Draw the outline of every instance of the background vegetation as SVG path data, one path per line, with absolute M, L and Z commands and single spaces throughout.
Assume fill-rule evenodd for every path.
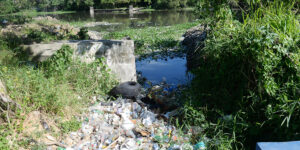
M 45 11 L 68 10 L 84 10 L 89 9 L 90 6 L 94 6 L 96 8 L 109 8 L 124 7 L 128 7 L 130 3 L 131 4 L 137 7 L 138 6 L 152 8 L 161 8 L 165 9 L 170 8 L 176 8 L 190 6 L 195 6 L 196 2 L 196 0 L 0 0 L 0 13 L 2 14 L 16 12 L 23 10 L 30 10 Z

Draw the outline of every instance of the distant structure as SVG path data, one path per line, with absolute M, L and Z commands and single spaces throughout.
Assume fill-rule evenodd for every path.
M 92 5 L 90 8 L 90 14 L 91 18 L 94 18 L 94 7 Z
M 134 11 L 133 5 L 129 5 L 129 14 L 133 14 L 135 10 Z

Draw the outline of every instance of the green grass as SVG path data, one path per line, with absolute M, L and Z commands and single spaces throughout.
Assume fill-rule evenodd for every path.
M 78 121 L 74 118 L 71 119 L 71 120 L 63 122 L 60 124 L 62 131 L 62 133 L 68 133 L 74 131 L 76 131 L 81 128 L 81 122 Z
M 74 27 L 81 28 L 79 27 L 84 27 L 86 24 L 91 23 L 96 21 L 93 19 L 91 19 L 83 21 L 71 21 L 55 20 L 49 20 L 43 19 L 41 20 L 31 20 L 27 23 L 34 23 L 38 24 L 51 25 L 57 24 L 66 25 L 70 25 Z
M 71 59 L 73 50 L 72 50 L 67 46 L 63 46 L 52 58 L 36 66 L 24 63 L 17 53 L 19 53 L 17 49 L 13 50 L 6 49 L 4 48 L 0 50 L 4 56 L 1 55 L 0 64 L 0 78 L 4 83 L 7 89 L 8 95 L 16 102 L 20 105 L 22 109 L 19 109 L 11 106 L 11 110 L 14 114 L 10 124 L 7 123 L 6 116 L 4 113 L 0 112 L 0 117 L 6 122 L 0 125 L 0 147 L 4 149 L 6 148 L 10 149 L 12 145 L 16 149 L 18 149 L 18 143 L 8 144 L 6 137 L 10 135 L 1 133 L 14 133 L 17 135 L 22 132 L 22 124 L 17 122 L 22 122 L 27 113 L 34 111 L 39 111 L 54 117 L 55 118 L 65 118 L 59 120 L 66 120 L 71 116 L 78 115 L 88 107 L 91 101 L 90 97 L 96 95 L 106 95 L 111 88 L 116 84 L 116 81 L 107 69 L 106 65 L 103 64 L 103 59 L 97 60 L 96 62 L 89 64 L 83 63 L 77 60 Z M 80 123 L 73 120 L 61 122 L 61 134 L 78 129 Z
M 193 7 L 185 7 L 187 8 L 182 8 L 182 10 L 191 11 L 195 10 L 195 8 Z
M 104 39 L 121 39 L 127 36 L 129 36 L 135 42 L 136 52 L 137 54 L 141 54 L 154 51 L 160 51 L 167 50 L 176 46 L 178 46 L 179 42 L 179 41 L 182 36 L 186 31 L 188 29 L 199 24 L 201 22 L 190 22 L 192 23 L 179 24 L 171 26 L 155 27 L 151 27 L 139 29 L 127 29 L 123 31 L 107 33 L 108 34 L 104 35 Z
M 140 10 L 142 12 L 147 12 L 158 11 L 156 9 L 148 8 Z
M 105 67 L 100 60 L 91 64 L 87 64 L 72 60 L 71 57 L 72 50 L 69 50 L 69 47 L 64 47 L 56 53 L 52 58 L 41 64 L 39 68 L 32 68 L 34 67 L 20 64 L 16 66 L 14 65 L 1 65 L 0 74 L 0 78 L 5 81 L 10 97 L 24 106 L 24 110 L 28 112 L 36 110 L 57 114 L 63 114 L 64 108 L 68 106 L 76 110 L 76 108 L 80 109 L 81 106 L 86 105 L 91 95 L 96 94 L 106 94 L 112 86 L 114 82 L 113 78 L 105 71 Z M 98 78 L 97 67 L 102 67 L 102 76 Z

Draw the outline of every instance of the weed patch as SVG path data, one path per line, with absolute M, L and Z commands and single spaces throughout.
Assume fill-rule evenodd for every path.
M 72 58 L 72 54 L 73 50 L 68 46 L 62 46 L 62 48 L 52 57 L 48 60 L 37 65 L 23 64 L 18 63 L 14 64 L 0 64 L 0 79 L 5 82 L 9 96 L 16 102 L 21 105 L 22 109 L 20 110 L 14 110 L 12 107 L 11 110 L 16 112 L 16 118 L 13 120 L 22 120 L 22 114 L 26 114 L 33 111 L 39 111 L 45 113 L 54 115 L 58 117 L 62 117 L 76 115 L 80 114 L 90 103 L 90 97 L 94 95 L 104 95 L 117 83 L 104 63 L 104 59 L 100 59 L 92 63 L 88 64 Z M 80 127 L 79 122 L 73 120 L 67 121 L 61 124 L 62 132 L 65 133 L 75 130 Z M 5 132 L 5 130 L 16 130 L 21 127 L 13 121 L 10 128 L 1 128 L 0 133 Z M 1 148 L 8 147 L 5 134 L 1 134 L 0 143 Z M 7 116 L 3 115 L 0 120 L 5 120 Z M 22 132 L 21 128 L 18 132 Z
M 63 133 L 68 133 L 74 131 L 76 131 L 81 128 L 81 122 L 78 121 L 74 118 L 69 121 L 66 121 L 60 124 L 62 132 Z
M 130 37 L 135 43 L 136 49 L 135 49 L 137 54 L 142 54 L 147 52 L 168 50 L 175 47 L 175 46 L 179 46 L 180 39 L 184 32 L 188 29 L 199 24 L 199 22 L 191 22 L 193 23 L 178 24 L 178 25 L 162 27 L 151 27 L 140 29 L 128 29 L 123 31 L 117 32 L 107 33 L 109 34 L 104 35 L 104 39 L 121 39 L 125 37 Z
M 299 65 L 300 51 L 299 38 L 300 28 L 299 21 L 291 9 L 292 7 L 288 7 L 275 2 L 266 7 L 259 8 L 252 14 L 245 18 L 243 23 L 232 19 L 233 17 L 224 16 L 219 20 L 211 23 L 212 30 L 205 42 L 205 47 L 198 50 L 202 53 L 201 58 L 200 67 L 194 70 L 195 77 L 192 82 L 190 90 L 186 93 L 183 120 L 186 124 L 199 126 L 205 124 L 203 134 L 205 134 L 216 142 L 210 143 L 211 148 L 215 148 L 219 149 L 224 146 L 217 140 L 227 143 L 226 149 L 253 149 L 257 141 L 279 141 L 296 140 L 300 137 L 297 131 L 299 130 L 300 110 L 300 63 Z

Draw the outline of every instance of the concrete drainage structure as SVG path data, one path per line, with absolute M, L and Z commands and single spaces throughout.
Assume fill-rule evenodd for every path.
M 97 58 L 105 57 L 107 66 L 112 70 L 112 73 L 116 74 L 116 75 L 120 82 L 132 81 L 136 81 L 136 69 L 134 51 L 134 41 L 130 40 L 85 40 L 83 41 L 59 41 L 52 43 L 44 43 L 40 44 L 24 45 L 23 48 L 29 55 L 30 60 L 41 62 L 52 56 L 52 55 L 64 45 L 68 45 L 75 50 L 74 57 L 78 58 L 84 62 L 91 63 Z

